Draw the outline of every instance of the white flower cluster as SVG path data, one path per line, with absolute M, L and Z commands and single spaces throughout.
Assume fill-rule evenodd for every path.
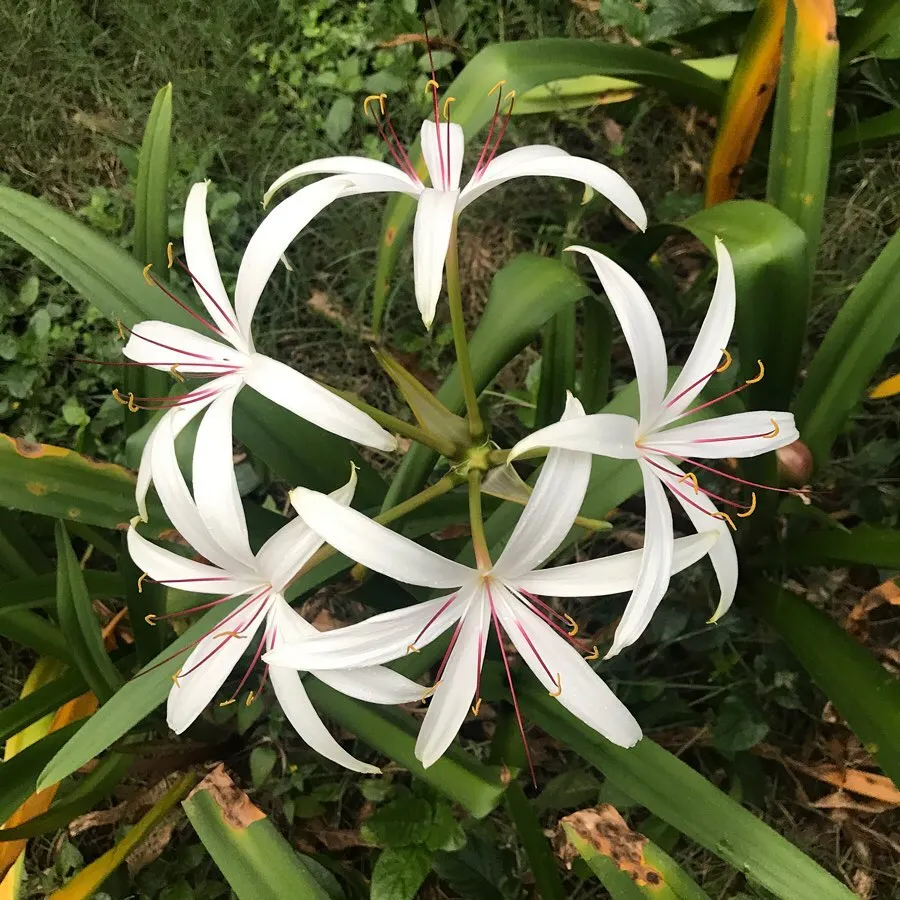
M 404 703 L 423 697 L 422 686 L 383 666 L 452 632 L 416 745 L 416 755 L 426 767 L 442 756 L 469 712 L 479 713 L 481 668 L 490 631 L 496 630 L 507 675 L 510 669 L 503 634 L 549 692 L 585 723 L 621 746 L 633 746 L 641 737 L 640 725 L 589 665 L 600 653 L 577 637 L 577 625 L 540 597 L 587 597 L 632 592 L 607 657 L 637 641 L 666 592 L 671 576 L 709 554 L 719 582 L 720 598 L 713 621 L 729 608 L 737 586 L 737 559 L 730 531 L 735 521 L 714 500 L 745 516 L 754 508 L 711 493 L 684 464 L 760 487 L 696 460 L 755 456 L 792 443 L 798 436 L 790 413 L 752 411 L 710 418 L 713 401 L 695 402 L 708 381 L 731 361 L 726 349 L 736 315 L 734 273 L 725 245 L 717 241 L 718 279 L 708 313 L 682 373 L 668 391 L 666 348 L 658 320 L 644 292 L 622 268 L 593 249 L 570 247 L 588 257 L 621 324 L 634 361 L 640 396 L 640 417 L 586 413 L 571 395 L 560 422 L 528 435 L 510 451 L 509 460 L 542 447 L 549 451 L 524 511 L 496 562 L 482 551 L 474 568 L 446 559 L 351 509 L 356 477 L 330 495 L 299 488 L 290 495 L 298 514 L 253 554 L 232 463 L 232 408 L 245 384 L 309 422 L 350 440 L 388 453 L 398 446 L 394 437 L 357 408 L 294 369 L 255 351 L 250 323 L 263 290 L 286 248 L 315 215 L 340 196 L 380 191 L 399 191 L 417 199 L 414 238 L 415 295 L 426 327 L 432 323 L 456 217 L 469 203 L 497 185 L 528 174 L 573 179 L 606 196 L 643 229 L 647 217 L 634 191 L 612 169 L 549 146 L 528 146 L 497 155 L 503 132 L 496 117 L 470 182 L 459 189 L 464 136 L 458 124 L 425 121 L 420 138 L 431 186 L 424 186 L 377 98 L 376 120 L 398 166 L 367 159 L 341 156 L 305 163 L 276 180 L 266 197 L 302 175 L 327 174 L 277 205 L 253 234 L 240 265 L 233 306 L 222 284 L 207 223 L 205 183 L 193 186 L 185 210 L 185 268 L 193 279 L 207 316 L 191 312 L 209 334 L 158 321 L 141 322 L 132 331 L 123 352 L 130 360 L 182 376 L 208 378 L 192 391 L 171 400 L 143 450 L 137 489 L 137 507 L 145 520 L 147 491 L 153 482 L 170 520 L 204 563 L 158 547 L 130 527 L 129 552 L 146 575 L 158 583 L 217 596 L 199 611 L 230 600 L 233 607 L 192 649 L 169 694 L 168 721 L 176 733 L 184 730 L 211 701 L 249 645 L 253 661 L 234 693 L 235 698 L 260 657 L 281 706 L 300 735 L 317 751 L 351 770 L 378 771 L 347 753 L 331 736 L 309 702 L 299 672 L 309 673 L 349 696 L 376 703 Z M 404 583 L 438 590 L 436 598 L 322 634 L 287 604 L 283 590 L 325 543 L 368 567 Z M 587 489 L 593 455 L 636 460 L 643 475 L 647 515 L 644 549 L 543 570 L 576 521 Z M 189 489 L 176 460 L 175 438 L 200 413 Z M 698 532 L 675 540 L 668 488 Z

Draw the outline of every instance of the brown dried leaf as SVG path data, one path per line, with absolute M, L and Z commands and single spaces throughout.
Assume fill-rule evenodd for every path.
M 563 826 L 568 826 L 599 853 L 612 859 L 620 870 L 627 873 L 637 885 L 649 885 L 658 886 L 663 883 L 662 875 L 647 864 L 644 858 L 644 847 L 648 841 L 646 837 L 632 830 L 612 804 L 602 804 L 596 808 L 584 809 L 560 819 L 557 837 L 557 854 L 569 866 L 578 853 L 568 840 Z
M 247 794 L 235 785 L 228 775 L 223 764 L 219 764 L 188 794 L 188 799 L 200 791 L 208 791 L 220 808 L 226 824 L 235 829 L 243 829 L 257 821 L 266 818 L 266 814 L 252 803 Z
M 819 780 L 839 788 L 895 806 L 900 806 L 900 792 L 889 777 L 857 769 L 845 769 L 830 765 L 821 765 L 810 767 L 797 763 L 792 763 L 793 766 Z
M 865 594 L 851 610 L 844 623 L 845 630 L 852 635 L 862 640 L 868 638 L 868 617 L 872 611 L 885 604 L 900 605 L 900 587 L 895 579 L 889 579 Z
M 132 824 L 145 812 L 164 796 L 169 789 L 178 781 L 183 773 L 175 772 L 150 786 L 137 792 L 126 800 L 109 809 L 96 810 L 73 819 L 68 826 L 69 835 L 73 837 L 80 833 L 97 828 L 123 823 Z
M 867 800 L 858 798 L 839 790 L 809 803 L 812 807 L 820 809 L 841 809 L 874 814 L 882 813 L 894 809 L 895 805 L 876 800 Z
M 143 839 L 138 845 L 126 858 L 126 862 L 130 875 L 133 876 L 142 869 L 159 858 L 170 842 L 176 826 L 183 815 L 180 810 L 176 809 Z

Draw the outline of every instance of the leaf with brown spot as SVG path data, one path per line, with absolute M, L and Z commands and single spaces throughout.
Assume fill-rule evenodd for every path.
M 265 813 L 254 805 L 246 793 L 236 786 L 227 773 L 223 764 L 218 764 L 191 792 L 188 801 L 198 792 L 205 791 L 212 797 L 219 808 L 226 824 L 235 829 L 243 829 L 260 820 L 267 818 Z

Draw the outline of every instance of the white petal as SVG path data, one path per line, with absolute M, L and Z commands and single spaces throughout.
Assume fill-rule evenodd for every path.
M 397 183 L 395 190 L 415 193 L 422 187 L 418 180 L 414 181 L 405 173 L 395 166 L 381 161 L 361 157 L 347 156 L 340 156 L 311 161 L 292 168 L 281 175 L 267 190 L 263 202 L 266 207 L 274 194 L 288 183 L 304 176 L 318 174 L 361 176 L 377 176 L 387 179 L 394 179 Z
M 286 716 L 298 734 L 310 747 L 323 756 L 348 769 L 368 774 L 378 774 L 380 770 L 355 758 L 340 746 L 327 729 L 310 701 L 301 681 L 299 673 L 290 669 L 274 666 L 268 671 L 276 697 Z
M 703 493 L 695 493 L 687 484 L 674 487 L 675 478 L 665 481 L 698 532 L 713 529 L 719 537 L 709 551 L 720 589 L 720 598 L 715 611 L 710 621 L 715 622 L 731 607 L 736 592 L 738 577 L 738 560 L 732 535 L 726 522 L 711 515 L 717 511 L 712 501 Z M 667 461 L 667 466 L 680 473 L 681 469 Z
M 135 325 L 122 352 L 128 359 L 162 371 L 169 371 L 175 364 L 183 375 L 200 374 L 220 375 L 232 368 L 241 368 L 246 357 L 225 343 L 183 327 L 160 321 L 148 320 Z
M 634 589 L 643 560 L 644 550 L 640 549 L 528 573 L 510 581 L 516 587 L 540 596 L 571 597 L 601 596 L 627 592 Z M 679 572 L 698 561 L 709 552 L 719 535 L 716 530 L 708 530 L 698 534 L 675 539 L 671 574 Z
M 226 339 L 235 344 L 238 349 L 245 351 L 249 349 L 239 335 L 234 312 L 222 281 L 209 229 L 206 208 L 208 181 L 195 183 L 189 192 L 184 214 L 183 236 L 186 264 L 194 280 L 197 292 L 212 320 L 223 333 Z
M 396 704 L 412 702 L 420 699 L 424 691 L 423 686 L 388 668 L 379 665 L 348 670 L 315 670 L 310 673 L 337 691 L 365 702 L 381 704 Z
M 619 321 L 634 362 L 640 396 L 640 424 L 644 429 L 659 415 L 666 388 L 668 374 L 665 344 L 658 320 L 646 295 L 634 279 L 620 266 L 598 252 L 585 247 L 573 246 L 565 249 L 583 253 L 590 260 Z
M 590 187 L 607 198 L 643 231 L 647 225 L 647 215 L 637 194 L 622 176 L 609 167 L 595 161 L 556 152 L 551 154 L 522 156 L 514 160 L 497 157 L 477 179 L 473 179 L 465 188 L 460 199 L 460 211 L 485 192 L 511 179 L 526 176 L 547 176 L 574 180 Z
M 273 536 L 269 538 L 256 555 L 256 568 L 277 591 L 282 590 L 286 585 L 323 543 L 322 538 L 307 525 L 299 516 L 280 528 Z M 349 482 L 329 495 L 336 501 L 347 507 L 352 501 L 357 481 L 355 466 L 351 466 L 351 474 Z
M 244 565 L 221 547 L 212 535 L 200 514 L 181 473 L 175 450 L 174 434 L 178 418 L 170 419 L 166 417 L 157 430 L 164 425 L 168 427 L 153 440 L 151 463 L 153 481 L 169 520 L 195 551 L 219 567 L 235 575 L 252 573 L 253 569 Z M 188 412 L 179 408 L 179 412 Z
M 457 193 L 429 188 L 422 191 L 418 201 L 414 225 L 413 245 L 414 253 L 414 276 L 416 300 L 426 328 L 431 328 L 442 286 L 444 266 L 456 210 Z
M 465 144 L 463 129 L 458 124 L 442 122 L 439 126 L 432 120 L 425 120 L 421 127 L 420 134 L 422 154 L 428 170 L 432 187 L 444 191 L 458 191 Z
M 158 546 L 142 537 L 133 526 L 128 528 L 127 539 L 129 554 L 137 567 L 155 581 L 191 592 L 224 595 L 243 593 L 252 591 L 260 586 L 253 578 L 234 578 L 226 571 L 188 558 Z
M 509 461 L 516 459 L 525 452 L 542 447 L 562 448 L 567 450 L 588 452 L 597 455 L 620 459 L 634 459 L 639 455 L 635 446 L 638 430 L 638 422 L 629 416 L 599 413 L 552 424 L 525 437 L 512 448 L 509 455 Z
M 334 548 L 367 567 L 404 583 L 435 588 L 457 588 L 471 580 L 475 574 L 472 569 L 443 557 L 357 512 L 340 504 L 323 494 L 299 487 L 291 492 L 291 502 L 298 514 Z
M 253 639 L 265 617 L 259 606 L 269 603 L 267 598 L 261 598 L 255 602 L 247 605 L 243 611 L 221 623 L 221 629 L 215 628 L 199 642 L 180 669 L 184 673 L 173 686 L 168 695 L 167 712 L 168 725 L 176 734 L 180 734 L 200 715 L 216 694 L 247 648 L 254 643 Z M 242 637 L 220 636 L 225 631 L 241 631 Z M 245 630 L 241 630 L 243 625 L 252 621 Z
M 641 459 L 645 498 L 645 545 L 636 584 L 614 636 L 613 643 L 605 658 L 610 658 L 637 641 L 645 629 L 666 592 L 671 578 L 673 554 L 673 525 L 671 512 L 663 486 L 650 465 Z
M 542 467 L 533 491 L 506 546 L 493 569 L 499 578 L 507 578 L 533 570 L 539 566 L 554 552 L 570 530 L 583 502 L 591 471 L 591 453 L 552 448 Z M 581 404 L 570 392 L 561 422 L 584 421 L 585 415 Z
M 564 707 L 590 727 L 620 746 L 631 747 L 641 738 L 641 730 L 636 720 L 574 647 L 556 633 L 524 604 L 514 598 L 503 588 L 494 594 L 496 612 L 503 627 L 521 657 L 544 687 L 553 694 L 559 693 L 558 700 Z
M 304 637 L 295 629 L 288 644 L 280 643 L 263 657 L 266 662 L 307 671 L 312 670 L 358 669 L 392 661 L 406 655 L 415 640 L 417 648 L 426 646 L 456 622 L 466 605 L 465 597 L 448 602 L 454 595 L 448 595 L 404 608 L 377 615 L 357 624 Z
M 277 360 L 256 353 L 250 359 L 244 373 L 245 383 L 277 404 L 325 430 L 363 445 L 388 452 L 397 448 L 396 439 L 366 414 L 316 382 Z
M 722 242 L 717 237 L 715 242 L 718 267 L 717 280 L 710 305 L 694 346 L 681 372 L 666 397 L 666 409 L 652 427 L 659 428 L 679 417 L 690 405 L 706 384 L 702 379 L 717 368 L 723 359 L 722 351 L 727 347 L 734 324 L 736 297 L 733 265 L 730 255 Z
M 753 411 L 704 420 L 686 425 L 670 428 L 647 437 L 647 444 L 655 450 L 668 455 L 706 459 L 754 457 L 787 446 L 800 438 L 791 412 Z
M 209 533 L 226 552 L 248 568 L 254 567 L 254 557 L 250 547 L 246 522 L 233 464 L 232 429 L 233 406 L 239 387 L 221 393 L 208 408 L 201 422 L 197 433 L 193 458 L 193 495 L 197 509 Z
M 466 612 L 455 644 L 446 665 L 441 680 L 433 694 L 415 745 L 415 754 L 425 769 L 437 761 L 454 739 L 472 704 L 477 686 L 487 641 L 490 612 L 483 591 L 479 591 Z

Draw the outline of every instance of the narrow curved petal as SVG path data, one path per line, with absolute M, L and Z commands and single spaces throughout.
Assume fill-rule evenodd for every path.
M 176 529 L 196 552 L 217 566 L 236 574 L 241 572 L 245 567 L 220 545 L 209 531 L 198 510 L 180 470 L 175 450 L 174 433 L 180 424 L 176 419 L 168 421 L 167 433 L 160 434 L 153 442 L 151 460 L 152 478 L 168 518 Z M 252 568 L 246 567 L 247 574 L 253 572 Z
M 397 183 L 395 190 L 416 194 L 422 185 L 393 165 L 380 161 L 362 157 L 350 156 L 337 156 L 308 162 L 289 169 L 273 182 L 264 195 L 263 205 L 267 206 L 275 193 L 291 182 L 301 177 L 318 174 L 360 176 L 376 176 L 386 179 L 394 179 Z
M 613 554 L 609 556 L 531 572 L 516 578 L 514 582 L 515 587 L 540 596 L 574 597 L 602 596 L 633 591 L 643 562 L 644 550 L 640 549 Z M 718 538 L 718 532 L 712 528 L 703 532 L 675 540 L 671 573 L 675 574 L 695 563 L 708 553 Z
M 334 548 L 367 567 L 404 583 L 435 588 L 457 588 L 473 579 L 475 575 L 472 569 L 445 558 L 376 522 L 356 510 L 343 506 L 324 494 L 298 487 L 291 494 L 291 502 L 298 514 Z
M 209 229 L 206 208 L 208 181 L 194 184 L 189 193 L 184 212 L 183 238 L 186 264 L 194 281 L 197 292 L 208 314 L 226 338 L 239 349 L 245 351 L 249 349 L 238 332 L 235 314 L 222 281 Z
M 532 162 L 554 156 L 561 157 L 569 157 L 568 152 L 552 145 L 540 144 L 518 147 L 497 155 L 479 172 L 473 174 L 462 192 L 466 206 L 484 192 L 476 192 L 481 181 L 486 178 L 493 182 L 497 179 L 504 178 L 507 172 L 515 172 L 522 166 Z
M 144 538 L 132 526 L 128 528 L 127 539 L 129 554 L 137 567 L 155 581 L 192 592 L 222 595 L 248 593 L 260 587 L 258 581 L 252 578 L 236 578 L 225 570 L 196 561 L 160 547 Z
M 432 187 L 444 191 L 455 191 L 459 189 L 460 177 L 463 160 L 465 139 L 462 127 L 454 123 L 441 122 L 438 126 L 433 120 L 424 120 L 420 130 L 421 150 L 428 170 Z
M 441 757 L 455 737 L 473 702 L 486 647 L 490 617 L 489 605 L 483 595 L 483 591 L 479 591 L 466 613 L 457 638 L 440 681 L 432 696 L 428 710 L 421 726 L 415 747 L 415 754 L 424 768 L 428 768 Z
M 724 350 L 729 342 L 735 319 L 736 293 L 733 265 L 730 255 L 721 240 L 716 238 L 715 244 L 718 267 L 717 280 L 710 305 L 691 353 L 674 384 L 667 394 L 664 411 L 652 427 L 660 428 L 679 417 L 690 405 L 707 383 L 704 379 L 720 365 Z
M 280 592 L 323 543 L 322 538 L 308 526 L 299 516 L 283 526 L 271 537 L 264 544 L 256 555 L 256 568 L 276 590 Z M 357 481 L 355 466 L 351 466 L 350 480 L 345 485 L 330 494 L 331 498 L 342 505 L 349 506 L 352 501 Z
M 457 193 L 429 188 L 423 190 L 419 198 L 415 217 L 413 238 L 414 260 L 414 276 L 416 300 L 426 328 L 431 328 L 442 286 L 444 266 L 449 245 L 456 208 Z
M 248 604 L 242 612 L 222 624 L 223 630 L 241 633 L 242 637 L 234 637 L 214 629 L 198 643 L 179 671 L 187 674 L 180 675 L 169 693 L 167 704 L 167 723 L 176 734 L 182 734 L 210 703 L 248 647 L 253 645 L 253 639 L 264 620 L 264 614 L 259 608 L 268 602 L 267 598 L 261 598 L 254 603 Z
M 380 704 L 400 704 L 419 700 L 424 692 L 423 686 L 388 668 L 379 665 L 348 670 L 314 670 L 310 673 L 337 691 L 365 702 Z
M 128 359 L 162 371 L 169 371 L 175 364 L 182 374 L 220 375 L 241 367 L 246 357 L 223 342 L 180 326 L 156 320 L 147 320 L 135 325 L 122 351 Z
M 708 552 L 713 565 L 720 588 L 720 597 L 715 611 L 709 622 L 715 622 L 729 609 L 733 602 L 738 582 L 738 562 L 734 542 L 728 525 L 722 520 L 711 515 L 717 512 L 715 505 L 705 494 L 696 493 L 684 484 L 675 489 L 673 480 L 666 483 L 698 532 L 713 529 L 719 537 Z M 680 474 L 681 470 L 671 462 L 666 464 Z
M 521 440 L 510 450 L 509 461 L 513 461 L 529 450 L 545 447 L 587 452 L 596 455 L 620 459 L 634 459 L 639 455 L 635 446 L 638 430 L 638 422 L 629 416 L 599 413 L 555 423 L 532 433 Z
M 465 598 L 449 601 L 456 595 L 449 595 L 404 608 L 377 615 L 357 624 L 327 632 L 315 633 L 294 628 L 285 644 L 281 641 L 263 657 L 267 663 L 308 671 L 355 669 L 386 663 L 406 655 L 414 641 L 417 648 L 426 646 L 456 622 L 465 606 Z
M 647 437 L 647 442 L 655 451 L 674 456 L 712 459 L 753 457 L 787 446 L 800 438 L 792 413 L 765 411 L 752 411 L 703 420 L 686 425 L 670 428 Z
M 274 666 L 269 669 L 269 675 L 276 697 L 286 716 L 300 737 L 313 749 L 321 755 L 348 769 L 367 774 L 379 774 L 380 770 L 376 767 L 358 760 L 341 747 L 327 729 L 310 701 L 301 681 L 299 673 L 290 669 Z
M 521 657 L 544 687 L 551 693 L 558 696 L 558 701 L 574 715 L 599 733 L 620 746 L 631 747 L 641 738 L 641 730 L 636 720 L 574 647 L 556 633 L 534 613 L 504 590 L 498 590 L 495 596 L 495 607 L 501 624 Z
M 552 449 L 544 462 L 532 493 L 504 549 L 493 568 L 499 578 L 510 578 L 537 568 L 554 552 L 570 530 L 581 507 L 590 477 L 591 453 L 560 449 Z M 581 404 L 570 392 L 561 422 L 584 421 L 585 415 Z
M 658 319 L 646 295 L 631 275 L 615 262 L 596 251 L 586 247 L 572 246 L 566 250 L 583 253 L 591 263 L 621 326 L 634 363 L 640 397 L 640 423 L 643 430 L 659 415 L 666 389 L 668 375 L 666 349 Z
M 645 540 L 642 559 L 635 586 L 614 636 L 612 645 L 605 658 L 614 656 L 638 640 L 658 607 L 668 587 L 673 566 L 674 545 L 672 515 L 664 489 L 652 468 L 641 459 L 640 464 L 643 476 L 646 509 Z
M 198 399 L 167 411 L 152 430 L 143 448 L 139 465 L 135 495 L 140 517 L 144 521 L 148 520 L 146 497 L 153 479 L 152 462 L 155 445 L 160 442 L 174 442 L 183 429 L 199 414 L 209 406 L 218 394 L 219 390 L 230 384 L 231 380 L 216 380 L 200 387 L 191 393 Z
M 647 216 L 639 197 L 625 179 L 611 168 L 593 160 L 554 153 L 543 156 L 521 157 L 514 161 L 497 158 L 487 167 L 477 180 L 469 183 L 460 199 L 460 211 L 487 191 L 514 178 L 529 176 L 548 176 L 576 181 L 590 187 L 607 198 L 643 231 L 647 225 Z
M 397 446 L 396 438 L 384 429 L 365 413 L 316 382 L 281 362 L 259 354 L 254 354 L 243 372 L 245 383 L 277 404 L 325 430 L 360 444 L 387 452 L 395 450 Z
M 246 567 L 254 568 L 254 557 L 250 547 L 246 521 L 233 464 L 232 427 L 233 404 L 240 388 L 239 386 L 221 393 L 208 408 L 197 431 L 192 468 L 193 494 L 196 507 L 207 530 L 223 550 Z

